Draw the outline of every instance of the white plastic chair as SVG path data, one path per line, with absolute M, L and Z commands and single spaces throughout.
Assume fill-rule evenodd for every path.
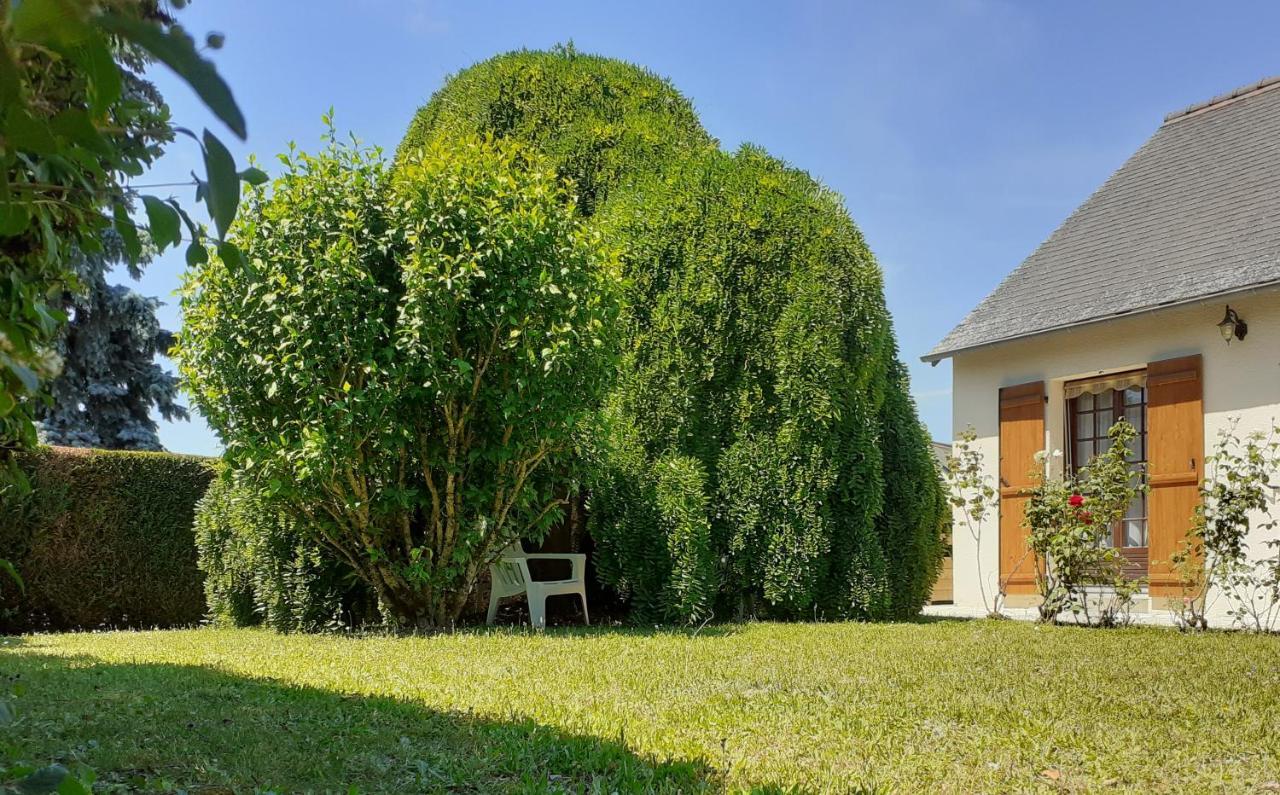
M 546 628 L 546 597 L 554 595 L 578 595 L 582 603 L 585 623 L 589 625 L 587 606 L 585 578 L 585 554 L 563 553 L 525 553 L 517 540 L 490 566 L 491 582 L 491 593 L 486 623 L 493 625 L 500 598 L 526 594 L 532 627 L 538 629 Z M 528 565 L 528 560 L 555 560 L 572 562 L 570 579 L 537 581 L 532 578 Z

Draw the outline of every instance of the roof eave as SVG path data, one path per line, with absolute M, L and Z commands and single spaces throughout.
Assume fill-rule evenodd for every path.
M 1193 305 L 1263 290 L 1280 285 L 1280 279 L 1273 279 L 1246 286 L 1148 306 L 1109 315 L 1086 319 L 1052 327 L 1001 338 L 971 345 L 933 351 L 921 357 L 921 361 L 934 365 L 947 358 L 953 358 L 957 354 L 983 349 L 1002 344 L 1041 336 L 1055 332 L 1073 329 L 1177 307 Z

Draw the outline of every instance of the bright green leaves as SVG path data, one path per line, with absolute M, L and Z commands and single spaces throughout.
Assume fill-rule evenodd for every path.
M 346 552 L 345 564 L 379 589 L 386 605 L 401 621 L 439 623 L 453 619 L 483 560 L 519 535 L 538 536 L 558 517 L 571 467 L 570 442 L 611 382 L 617 290 L 594 237 L 585 231 L 564 188 L 543 161 L 519 147 L 472 139 L 423 151 L 391 177 L 376 151 L 338 144 L 330 132 L 330 147 L 318 154 L 291 153 L 281 158 L 286 174 L 267 192 L 256 192 L 228 234 L 244 262 L 223 253 L 193 265 L 183 297 L 184 326 L 178 358 L 196 404 L 227 441 L 228 456 L 245 480 L 309 517 L 303 525 Z

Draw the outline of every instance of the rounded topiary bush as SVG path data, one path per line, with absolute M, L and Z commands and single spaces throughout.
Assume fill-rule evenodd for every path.
M 532 146 L 553 162 L 561 176 L 574 181 L 579 214 L 592 216 L 612 190 L 648 171 L 660 170 L 694 152 L 713 147 L 715 143 L 702 127 L 691 103 L 667 81 L 644 69 L 617 60 L 579 53 L 570 45 L 550 51 L 520 51 L 501 55 L 477 64 L 452 77 L 415 116 L 396 156 L 401 165 L 408 155 L 438 140 L 459 140 L 475 135 L 519 140 Z
M 932 469 L 900 470 L 889 467 L 882 414 L 895 414 L 893 462 L 914 463 L 930 454 L 899 377 L 879 268 L 838 197 L 806 175 L 749 146 L 734 155 L 715 152 L 686 162 L 615 196 L 594 220 L 607 238 L 621 242 L 624 279 L 630 287 L 624 326 L 629 342 L 619 386 L 609 407 L 614 435 L 601 459 L 607 471 L 612 452 L 642 447 L 646 461 L 659 461 L 675 453 L 693 458 L 704 471 L 715 556 L 724 562 L 717 575 L 718 612 L 782 616 L 879 617 L 919 608 L 918 579 L 931 579 L 936 563 L 938 513 L 920 510 L 886 486 L 891 477 L 934 507 L 938 492 Z M 632 500 L 620 499 L 611 490 L 638 488 L 618 474 L 596 483 L 591 527 L 609 564 L 601 570 L 627 591 L 657 587 L 671 594 L 672 582 L 707 568 L 670 548 L 666 558 L 634 555 Z M 660 602 L 685 619 L 694 616 L 676 600 L 637 594 L 637 606 Z M 688 524 L 665 521 L 659 510 L 657 536 L 668 535 Z M 882 523 L 893 492 L 895 519 Z M 918 430 L 912 436 L 899 427 L 904 418 Z

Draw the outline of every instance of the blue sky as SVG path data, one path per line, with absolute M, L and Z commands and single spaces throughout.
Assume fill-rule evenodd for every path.
M 497 53 L 573 40 L 579 50 L 630 60 L 667 77 L 694 102 L 706 127 L 727 149 L 752 141 L 840 191 L 886 273 L 887 298 L 922 417 L 936 439 L 950 439 L 950 368 L 920 364 L 919 358 L 977 303 L 1157 128 L 1164 114 L 1280 71 L 1280 4 L 1181 2 L 1006 2 L 991 0 L 898 3 L 614 2 L 429 2 L 425 0 L 198 0 L 179 16 L 189 31 L 226 33 L 226 46 L 214 56 L 248 118 L 249 140 L 233 149 L 240 161 L 255 152 L 268 170 L 289 141 L 316 148 L 323 112 L 333 105 L 339 128 L 393 151 L 412 115 L 450 74 Z M 179 323 L 174 296 L 182 270 L 181 254 L 169 254 L 152 265 L 137 289 L 167 301 L 161 319 L 172 329 Z M 189 423 L 161 424 L 162 442 L 178 452 L 217 453 L 217 438 L 197 416 Z M 154 76 L 180 124 L 223 131 L 160 66 Z M 143 183 L 183 179 L 198 164 L 199 152 L 188 142 L 178 140 Z M 189 207 L 190 190 L 176 189 Z

